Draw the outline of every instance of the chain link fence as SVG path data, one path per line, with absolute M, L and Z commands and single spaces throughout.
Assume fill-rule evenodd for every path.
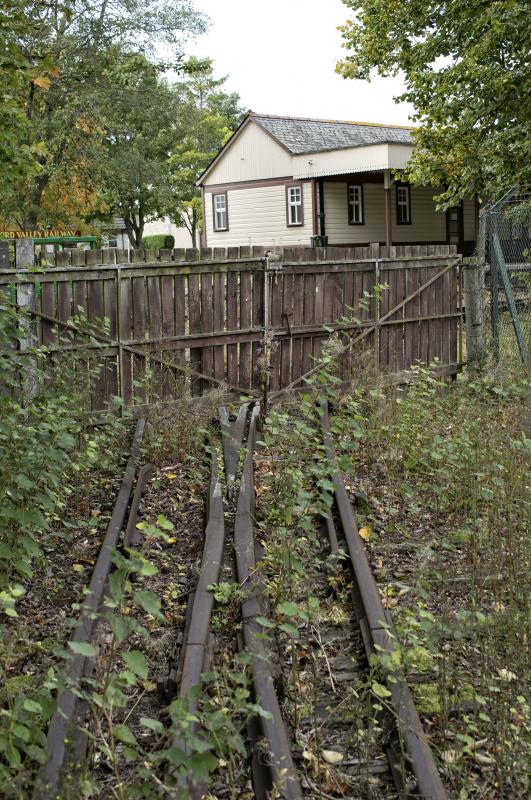
M 487 311 L 490 323 L 492 350 L 495 361 L 502 369 L 517 373 L 527 369 L 531 329 L 531 192 L 514 188 L 486 211 L 485 238 L 485 250 L 487 266 Z

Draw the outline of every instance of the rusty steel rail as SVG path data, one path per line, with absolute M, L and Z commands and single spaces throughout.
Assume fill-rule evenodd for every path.
M 259 721 L 263 737 L 266 741 L 269 757 L 270 788 L 276 790 L 278 796 L 287 800 L 302 800 L 302 791 L 292 757 L 290 743 L 275 690 L 270 658 L 264 643 L 264 628 L 256 620 L 261 614 L 261 590 L 257 580 L 254 533 L 254 511 L 255 501 L 253 467 L 253 457 L 256 434 L 256 426 L 261 407 L 257 403 L 252 410 L 247 441 L 247 448 L 238 497 L 234 530 L 234 545 L 238 580 L 247 597 L 242 602 L 243 631 L 245 646 L 252 655 L 252 672 L 256 701 L 268 714 L 267 718 L 261 717 Z
M 50 722 L 46 745 L 46 759 L 38 771 L 33 791 L 33 800 L 50 800 L 57 797 L 63 797 L 63 787 L 68 777 L 67 772 L 69 768 L 75 771 L 83 759 L 86 746 L 86 734 L 80 727 L 81 718 L 85 710 L 84 703 L 78 695 L 82 679 L 90 675 L 93 668 L 93 658 L 76 653 L 71 658 L 66 677 L 66 686 L 58 696 L 57 709 Z M 91 579 L 74 633 L 70 641 L 74 643 L 90 643 L 96 631 L 98 614 L 105 595 L 107 580 L 112 564 L 112 557 L 120 536 L 126 516 L 137 467 L 146 421 L 142 419 L 137 423 L 129 456 L 120 488 Z
M 142 542 L 144 538 L 140 530 L 136 527 L 138 520 L 138 511 L 146 485 L 151 477 L 152 469 L 152 464 L 145 464 L 139 471 L 133 496 L 131 503 L 128 521 L 125 533 L 124 542 L 124 548 L 131 548 L 138 547 Z
M 396 637 L 382 603 L 377 584 L 372 573 L 358 529 L 356 517 L 346 490 L 342 472 L 336 465 L 337 460 L 330 428 L 328 401 L 322 399 L 319 405 L 323 434 L 323 444 L 327 460 L 331 466 L 335 500 L 343 534 L 346 542 L 355 581 L 355 590 L 361 613 L 360 625 L 367 656 L 377 653 L 391 656 L 396 648 Z M 409 688 L 401 673 L 398 669 L 389 675 L 388 688 L 400 739 L 404 743 L 410 765 L 416 780 L 418 796 L 425 800 L 447 800 L 447 796 Z M 395 758 L 388 754 L 392 773 L 396 781 L 399 772 Z
M 222 489 L 217 456 L 215 448 L 211 443 L 210 448 L 211 465 L 204 547 L 198 583 L 190 598 L 187 613 L 187 620 L 176 681 L 179 685 L 179 698 L 187 698 L 193 688 L 201 685 L 201 676 L 205 669 L 209 633 L 214 601 L 214 595 L 207 587 L 218 582 L 224 550 L 225 536 L 224 515 Z M 205 788 L 200 784 L 191 785 L 185 776 L 177 776 L 178 785 L 189 790 L 194 798 L 203 796 Z M 190 755 L 188 746 L 177 733 L 172 738 L 172 745 Z M 193 714 L 197 708 L 197 699 L 192 697 L 189 701 L 189 711 Z M 170 767 L 168 773 L 171 781 L 175 780 L 175 767 Z

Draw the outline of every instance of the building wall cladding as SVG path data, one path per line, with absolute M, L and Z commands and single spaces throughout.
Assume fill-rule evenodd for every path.
M 267 245 L 308 245 L 313 234 L 313 197 L 311 181 L 302 182 L 303 194 L 304 222 L 302 226 L 288 227 L 286 223 L 286 188 L 283 184 L 269 186 L 227 189 L 229 231 L 213 231 L 212 190 L 207 186 L 205 192 L 207 246 Z M 347 179 L 324 182 L 325 221 L 326 231 L 331 245 L 363 244 L 385 241 L 385 212 L 383 183 L 363 183 L 364 223 L 354 225 L 348 223 L 347 191 Z M 396 187 L 392 186 L 393 243 L 415 243 L 446 242 L 446 214 L 437 210 L 433 198 L 441 191 L 430 187 L 411 187 L 411 224 L 396 225 Z M 475 201 L 466 199 L 463 206 L 464 241 L 475 240 Z M 348 182 L 356 183 L 355 174 Z
M 243 189 L 227 190 L 229 231 L 213 231 L 212 192 L 206 190 L 205 197 L 207 244 L 211 248 L 238 245 L 309 245 L 313 230 L 312 223 L 312 189 L 310 181 L 299 184 L 303 186 L 303 224 L 299 226 L 287 226 L 286 215 L 286 188 L 284 184 Z

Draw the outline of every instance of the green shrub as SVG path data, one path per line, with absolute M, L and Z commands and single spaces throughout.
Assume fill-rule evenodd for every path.
M 167 234 L 156 234 L 143 237 L 143 245 L 145 249 L 153 249 L 157 250 L 164 249 L 173 249 L 175 245 L 175 241 L 174 236 Z

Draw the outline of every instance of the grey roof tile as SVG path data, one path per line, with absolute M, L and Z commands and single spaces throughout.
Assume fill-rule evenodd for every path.
M 252 119 L 265 129 L 294 155 L 335 150 L 382 143 L 412 144 L 411 129 L 392 126 L 350 122 L 281 117 L 253 114 Z

